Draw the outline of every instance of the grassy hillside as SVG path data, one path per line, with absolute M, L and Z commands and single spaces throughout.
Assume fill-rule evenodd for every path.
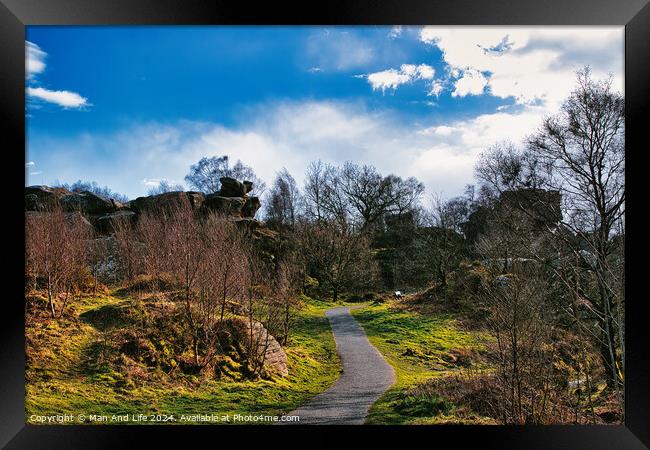
M 460 418 L 455 416 L 457 407 L 425 388 L 427 380 L 445 376 L 458 372 L 462 368 L 474 367 L 478 368 L 485 367 L 481 357 L 484 350 L 484 344 L 490 338 L 483 332 L 463 330 L 451 316 L 443 314 L 432 315 L 406 309 L 394 301 L 384 304 L 375 304 L 352 311 L 353 315 L 363 326 L 370 340 L 386 358 L 396 371 L 396 382 L 371 408 L 366 424 L 416 424 L 458 422 L 481 423 L 491 422 L 486 418 L 473 416 Z
M 127 332 L 129 327 L 137 326 L 140 310 L 134 306 L 137 302 L 134 298 L 113 292 L 109 295 L 89 296 L 83 297 L 73 305 L 62 319 L 54 320 L 44 317 L 30 317 L 27 327 L 26 420 L 30 423 L 39 423 L 32 415 L 82 414 L 86 422 L 90 415 L 158 414 L 163 415 L 174 415 L 177 422 L 182 414 L 213 414 L 219 416 L 241 414 L 279 414 L 289 412 L 316 394 L 328 388 L 339 376 L 340 367 L 331 330 L 324 314 L 325 304 L 309 302 L 298 312 L 290 340 L 285 349 L 288 357 L 289 377 L 266 380 L 244 381 L 207 379 L 189 375 L 170 376 L 162 370 L 152 370 L 146 374 L 138 373 L 142 368 L 136 365 L 118 371 L 108 362 L 106 340 Z

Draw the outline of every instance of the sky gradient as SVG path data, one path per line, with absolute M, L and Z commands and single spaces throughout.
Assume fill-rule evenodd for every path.
M 507 138 L 517 145 L 540 125 L 543 116 L 556 112 L 573 87 L 576 70 L 588 64 L 597 79 L 612 75 L 614 88 L 623 92 L 623 27 L 225 27 L 80 27 L 31 26 L 27 28 L 26 57 L 26 185 L 93 180 L 135 199 L 163 179 L 181 184 L 191 165 L 203 156 L 226 154 L 251 166 L 268 185 L 283 166 L 301 183 L 307 163 L 316 159 L 340 165 L 347 160 L 375 165 L 381 172 L 422 179 L 428 192 L 448 197 L 460 194 L 465 184 L 473 183 L 473 166 L 478 154 L 490 145 Z

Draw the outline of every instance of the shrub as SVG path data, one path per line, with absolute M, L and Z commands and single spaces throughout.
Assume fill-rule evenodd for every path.
M 363 295 L 363 300 L 366 301 L 374 301 L 378 298 L 377 297 L 376 293 L 372 292 L 369 292 Z
M 132 292 L 142 291 L 157 292 L 162 292 L 174 290 L 179 288 L 178 280 L 174 279 L 174 277 L 167 273 L 162 273 L 158 275 L 137 275 L 131 283 L 126 288 L 127 291 Z

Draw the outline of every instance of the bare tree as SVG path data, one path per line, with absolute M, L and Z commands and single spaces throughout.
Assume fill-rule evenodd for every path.
M 184 191 L 185 189 L 183 185 L 178 183 L 174 184 L 167 180 L 163 178 L 157 186 L 151 188 L 147 191 L 147 195 L 151 196 L 165 193 L 169 192 Z
M 195 189 L 206 194 L 218 192 L 221 188 L 220 177 L 230 177 L 242 181 L 250 181 L 254 184 L 250 195 L 261 196 L 265 190 L 266 186 L 264 182 L 257 176 L 251 167 L 245 165 L 239 160 L 231 167 L 229 163 L 229 158 L 226 154 L 222 156 L 206 157 L 200 159 L 196 164 L 192 165 L 188 174 L 185 179 L 190 186 Z
M 309 164 L 305 175 L 304 196 L 306 213 L 311 220 L 318 222 L 325 219 L 326 215 L 324 209 L 323 201 L 324 201 L 326 185 L 329 181 L 327 165 L 319 160 Z
M 480 155 L 475 167 L 475 177 L 482 182 L 483 194 L 495 199 L 501 192 L 527 188 L 535 189 L 543 186 L 544 178 L 539 167 L 539 161 L 516 147 L 511 141 L 505 141 L 493 145 Z
M 196 293 L 194 297 L 193 306 L 195 316 L 194 321 L 199 333 L 199 338 L 203 348 L 200 365 L 204 367 L 208 366 L 217 354 L 223 350 L 220 345 L 219 334 L 222 328 L 227 310 L 241 312 L 246 295 L 246 290 L 251 278 L 250 268 L 247 262 L 250 252 L 244 243 L 243 236 L 233 223 L 224 217 L 217 214 L 211 214 L 201 225 L 203 229 L 203 236 L 207 254 L 202 269 L 198 275 Z
M 285 167 L 278 173 L 267 198 L 266 217 L 268 222 L 282 226 L 288 226 L 293 227 L 300 212 L 302 198 L 294 178 L 291 175 Z
M 205 224 L 206 245 L 210 253 L 205 265 L 204 275 L 207 279 L 206 285 L 210 291 L 208 295 L 215 298 L 219 307 L 219 322 L 223 321 L 225 313 L 228 308 L 229 302 L 241 301 L 244 297 L 245 285 L 250 277 L 247 256 L 252 250 L 247 248 L 242 235 L 234 223 L 219 215 L 211 214 Z
M 138 225 L 139 236 L 145 245 L 144 266 L 151 274 L 169 273 L 181 283 L 185 320 L 191 336 L 194 363 L 199 369 L 208 366 L 219 352 L 219 332 L 228 311 L 239 311 L 250 278 L 247 260 L 249 251 L 244 244 L 244 238 L 233 222 L 215 213 L 203 218 L 193 209 L 187 199 L 183 198 L 169 212 L 156 215 L 146 212 L 140 217 Z
M 293 320 L 294 311 L 297 307 L 298 303 L 297 299 L 302 283 L 304 277 L 301 258 L 296 253 L 292 253 L 285 256 L 284 260 L 279 263 L 275 279 L 275 294 L 276 300 L 280 309 L 280 325 L 279 342 L 283 345 L 287 344 Z
M 337 223 L 323 223 L 317 224 L 302 224 L 300 235 L 301 245 L 306 259 L 308 272 L 320 281 L 322 285 L 327 287 L 335 301 L 344 290 L 357 291 L 373 284 L 377 274 L 377 266 L 369 245 L 368 239 L 365 235 L 351 232 L 348 228 L 342 228 Z
M 191 333 L 194 359 L 195 364 L 199 366 L 199 351 L 200 329 L 196 320 L 193 305 L 195 290 L 199 276 L 204 267 L 208 254 L 208 250 L 204 244 L 203 230 L 194 210 L 187 199 L 183 198 L 171 208 L 169 214 L 162 213 L 156 216 L 149 213 L 143 213 L 139 220 L 139 228 L 140 234 L 147 248 L 146 265 L 152 275 L 157 275 L 163 272 L 168 272 L 180 281 L 183 287 L 183 301 L 185 308 L 185 317 Z
M 576 88 L 564 103 L 559 114 L 546 119 L 538 133 L 532 136 L 529 141 L 530 150 L 546 172 L 548 186 L 563 191 L 565 218 L 562 223 L 579 239 L 566 241 L 577 259 L 588 264 L 594 280 L 594 289 L 581 289 L 580 296 L 588 303 L 600 330 L 600 345 L 601 357 L 608 374 L 608 385 L 613 388 L 622 386 L 624 367 L 621 314 L 623 299 L 620 287 L 622 275 L 621 266 L 613 263 L 617 246 L 614 238 L 625 213 L 624 152 L 624 97 L 611 89 L 611 80 L 597 81 L 591 78 L 590 69 L 586 68 L 578 72 Z M 589 255 L 590 261 L 585 261 L 584 255 Z
M 431 206 L 425 211 L 423 219 L 424 225 L 417 230 L 417 236 L 422 243 L 421 250 L 416 256 L 422 259 L 428 270 L 434 273 L 435 281 L 444 286 L 449 273 L 458 266 L 464 255 L 464 242 L 460 230 L 460 225 L 467 216 L 466 205 L 458 198 L 445 201 L 439 196 L 434 195 L 431 199 Z
M 414 178 L 404 180 L 394 175 L 383 177 L 373 166 L 367 165 L 360 166 L 347 161 L 340 171 L 340 187 L 346 198 L 351 212 L 360 224 L 362 230 L 374 224 L 387 213 L 395 213 L 400 214 L 413 208 L 424 190 L 424 186 Z
M 121 275 L 122 281 L 132 280 L 142 269 L 142 263 L 141 246 L 138 241 L 136 230 L 128 217 L 126 218 L 114 218 L 112 225 L 113 231 L 117 248 L 117 266 L 114 271 L 119 275 Z
M 310 163 L 307 170 L 304 191 L 305 212 L 307 217 L 311 220 L 316 222 L 327 221 L 335 221 L 341 226 L 346 226 L 350 220 L 347 200 L 341 188 L 341 178 L 338 169 L 334 166 L 319 161 Z
M 74 296 L 78 288 L 77 284 L 78 276 L 86 269 L 88 242 L 92 235 L 89 223 L 78 212 L 65 214 L 57 203 L 51 210 L 45 212 L 26 215 L 26 260 L 28 267 L 28 271 L 33 273 L 34 279 L 43 281 L 47 293 L 48 307 L 52 318 L 61 317 L 67 304 Z
M 53 187 L 60 187 L 70 191 L 79 193 L 82 192 L 87 191 L 106 199 L 113 199 L 123 203 L 127 202 L 129 200 L 126 195 L 116 192 L 105 186 L 101 186 L 95 181 L 85 181 L 79 180 L 71 184 L 57 182 Z
M 496 353 L 497 361 L 496 380 L 502 399 L 497 412 L 504 424 L 542 423 L 551 406 L 549 401 L 550 379 L 552 367 L 552 352 L 548 351 L 552 329 L 546 315 L 544 281 L 522 270 L 507 277 L 493 277 L 482 286 L 483 299 L 490 308 L 490 314 L 487 323 L 496 339 Z

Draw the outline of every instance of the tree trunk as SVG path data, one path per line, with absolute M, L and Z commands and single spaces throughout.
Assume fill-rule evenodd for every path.
M 606 313 L 605 316 L 601 322 L 602 332 L 602 336 L 600 346 L 600 355 L 604 366 L 607 385 L 607 387 L 613 389 L 619 387 L 619 378 L 616 366 L 616 348 L 614 330 L 611 318 Z
M 48 295 L 48 302 L 52 318 L 54 319 L 56 317 L 54 304 L 53 299 L 52 287 L 51 276 L 52 275 L 48 274 L 48 285 L 47 289 Z

